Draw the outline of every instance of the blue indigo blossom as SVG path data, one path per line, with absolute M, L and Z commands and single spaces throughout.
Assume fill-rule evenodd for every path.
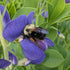
M 46 18 L 48 17 L 48 11 L 44 12 L 44 9 L 41 10 L 42 14 L 40 14 Z M 40 1 L 39 3 L 39 8 L 41 6 L 42 8 L 42 5 Z
M 7 22 L 11 21 L 9 14 L 6 9 L 3 20 L 3 22 L 4 27 L 9 23 Z M 13 55 L 10 51 L 9 53 L 9 60 L 11 60 L 13 64 L 16 64 L 17 63 L 17 59 L 15 55 Z M 4 8 L 1 4 L 0 7 L 1 14 L 3 14 Z
M 65 0 L 66 3 L 70 3 L 70 0 Z
M 13 64 L 17 64 L 18 60 L 17 62 L 17 57 L 13 54 L 10 52 L 9 53 L 9 59 L 12 63 Z
M 17 64 L 18 62 L 17 57 L 13 54 L 11 52 L 7 52 L 9 53 L 9 61 L 11 61 L 11 64 Z M 13 51 L 14 53 L 14 50 Z
M 25 56 L 29 61 L 29 63 L 35 64 L 39 64 L 43 62 L 45 57 L 45 53 L 44 52 L 47 48 L 48 46 L 52 46 L 53 48 L 54 45 L 52 41 L 48 38 L 44 38 L 46 39 L 43 41 L 38 41 L 38 44 L 37 44 L 29 39 L 27 38 L 23 39 L 22 39 L 21 43 L 20 43 L 23 50 L 23 52 Z M 11 42 L 15 40 L 22 35 L 23 32 L 25 27 L 26 27 L 26 25 L 32 24 L 33 19 L 34 15 L 34 11 L 30 12 L 28 16 L 24 15 L 21 15 L 19 16 L 15 19 L 9 22 L 5 28 L 4 27 L 3 33 L 3 37 L 7 40 Z M 43 48 L 44 46 L 44 50 Z
M 12 63 L 10 62 L 9 61 L 4 59 L 0 59 L 0 69 L 3 69 L 7 67 Z
M 48 11 L 44 12 L 44 8 L 42 11 L 43 11 L 41 15 L 45 17 L 46 19 L 48 16 L 48 12 L 46 12 Z
M 57 32 L 58 36 L 60 33 L 59 29 Z
M 21 45 L 25 56 L 27 58 L 31 61 L 32 64 L 33 61 L 37 61 L 37 62 L 33 64 L 36 64 L 41 63 L 44 59 L 45 58 L 45 54 L 44 54 L 43 50 L 42 50 L 39 48 L 38 47 L 35 43 L 30 40 L 26 39 L 25 39 L 21 41 Z M 39 63 L 37 60 L 39 60 L 40 59 Z
M 3 23 L 4 27 L 7 25 L 10 20 L 11 20 L 8 12 L 7 11 L 6 9 L 5 14 L 3 19 Z M 3 14 L 4 8 L 1 4 L 0 6 L 0 8 L 1 16 Z
M 65 39 L 65 37 L 58 29 L 57 34 L 58 34 L 60 38 Z

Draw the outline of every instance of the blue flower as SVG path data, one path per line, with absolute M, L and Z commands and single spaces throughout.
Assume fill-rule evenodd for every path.
M 17 64 L 18 63 L 17 58 L 15 55 L 10 52 L 9 53 L 9 60 L 11 60 L 12 64 Z
M 7 25 L 10 20 L 11 20 L 8 12 L 7 11 L 6 9 L 5 14 L 3 19 L 3 23 L 4 27 Z M 3 14 L 4 8 L 1 4 L 0 6 L 0 10 L 1 14 Z
M 58 36 L 60 33 L 59 29 L 57 32 Z
M 65 39 L 65 37 L 58 29 L 57 34 L 58 34 L 60 38 Z
M 65 0 L 66 3 L 70 3 L 70 0 Z
M 5 14 L 3 19 L 3 23 L 4 27 L 8 24 L 8 22 L 12 21 L 11 20 L 8 12 L 7 11 L 6 9 Z M 9 60 L 11 60 L 13 64 L 17 64 L 17 59 L 15 55 L 13 55 L 10 51 L 9 54 Z M 0 6 L 1 16 L 3 14 L 4 8 L 1 4 Z M 8 62 L 7 60 L 6 62 Z M 3 60 L 2 59 L 2 61 L 3 61 Z M 5 61 L 5 60 L 4 59 L 4 61 Z
M 44 38 L 46 39 L 42 41 L 38 40 L 37 43 L 38 41 L 38 45 L 34 42 L 29 39 L 23 39 L 20 44 L 21 44 L 21 46 L 23 50 L 23 52 L 25 56 L 29 61 L 30 59 L 30 63 L 35 64 L 39 64 L 43 62 L 45 57 L 45 53 L 43 52 L 49 47 L 47 46 L 52 46 L 53 48 L 54 45 L 52 41 L 48 38 Z M 24 15 L 21 15 L 15 19 L 9 22 L 8 23 L 5 27 L 3 31 L 3 37 L 7 40 L 11 42 L 15 40 L 19 37 L 20 37 L 26 25 L 31 24 L 32 24 L 34 14 L 33 10 L 32 12 L 30 12 L 28 16 Z
M 48 16 L 48 12 L 46 12 L 48 11 L 44 12 L 44 9 L 42 9 L 43 13 L 41 15 L 45 17 L 46 19 Z
M 7 67 L 12 63 L 4 59 L 0 59 L 0 69 L 3 69 Z
M 40 14 L 46 18 L 48 17 L 48 11 L 45 12 L 44 9 L 41 10 L 42 14 Z M 40 1 L 39 3 L 39 7 L 42 7 L 42 5 Z

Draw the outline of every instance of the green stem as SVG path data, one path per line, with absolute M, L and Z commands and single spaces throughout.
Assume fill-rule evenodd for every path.
M 44 0 L 43 5 L 42 4 L 43 7 L 42 7 L 40 6 L 39 14 L 37 14 L 36 19 L 36 26 L 38 26 L 38 19 L 42 12 L 42 10 L 43 8 L 46 1 L 47 0 Z M 40 4 L 41 2 L 41 0 L 40 0 Z M 37 8 L 38 10 L 38 7 Z

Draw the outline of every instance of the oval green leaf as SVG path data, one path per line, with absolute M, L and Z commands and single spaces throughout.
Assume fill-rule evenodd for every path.
M 42 64 L 45 65 L 47 67 L 52 68 L 57 67 L 62 63 L 64 62 L 64 59 L 62 55 L 56 50 L 52 49 L 48 49 L 46 52 L 47 56 L 46 57 L 48 58 L 46 58 L 44 63 Z
M 49 20 L 51 22 L 54 21 L 61 13 L 64 10 L 65 7 L 65 0 L 55 0 L 54 2 L 56 3 L 55 5 L 54 3 L 52 4 L 54 8 L 53 8 L 51 16 L 49 17 Z M 54 5 L 53 4 L 54 4 Z M 55 7 L 54 6 L 55 6 Z

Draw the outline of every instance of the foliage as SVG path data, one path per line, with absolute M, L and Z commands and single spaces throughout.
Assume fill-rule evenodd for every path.
M 67 3 L 66 5 L 65 0 L 11 0 L 8 2 L 7 9 L 8 11 L 12 20 L 19 16 L 20 15 L 24 14 L 27 15 L 32 11 L 35 11 L 35 13 L 34 17 L 38 17 L 36 19 L 36 25 L 41 27 L 44 28 L 49 31 L 49 34 L 46 36 L 48 37 L 54 42 L 54 46 L 53 48 L 51 47 L 50 46 L 46 52 L 45 51 L 46 57 L 43 63 L 39 65 L 30 65 L 26 67 L 24 66 L 17 67 L 15 70 L 21 70 L 19 69 L 24 70 L 70 70 L 70 3 Z M 14 48 L 15 52 L 14 54 L 17 56 L 18 60 L 23 59 L 24 57 L 23 52 L 21 48 L 19 42 L 18 44 L 15 42 L 14 42 L 9 46 L 9 50 L 10 52 L 12 48 L 13 50 Z M 48 10 L 48 17 L 46 18 L 40 14 L 43 12 L 40 10 L 45 9 L 47 12 Z M 65 38 L 65 39 L 58 38 L 60 37 L 57 34 L 57 30 L 58 30 L 62 33 L 64 34 Z M 0 58 L 3 58 L 3 51 L 1 43 L 0 44 Z M 4 7 L 5 6 L 5 2 L 7 1 L 2 0 L 4 1 L 0 0 L 0 5 L 1 3 Z M 39 3 L 43 4 L 42 5 L 42 7 L 39 6 Z M 13 66 L 13 69 L 11 70 L 13 70 L 15 66 Z

